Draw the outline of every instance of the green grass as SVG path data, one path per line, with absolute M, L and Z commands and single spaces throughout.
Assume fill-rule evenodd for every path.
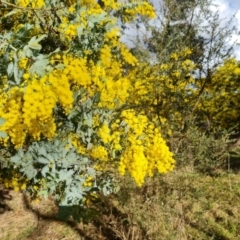
M 141 239 L 152 239 L 156 240 L 165 239 L 227 239 L 231 240 L 240 238 L 240 205 L 239 201 L 240 193 L 240 177 L 238 174 L 222 173 L 215 177 L 188 171 L 182 169 L 182 171 L 176 171 L 163 177 L 157 177 L 148 180 L 145 186 L 142 189 L 134 187 L 130 179 L 124 183 L 121 191 L 116 198 L 118 207 L 122 212 L 127 213 L 129 221 L 133 224 L 135 224 L 141 228 L 143 235 Z
M 13 210 L 4 213 L 0 215 L 0 227 L 4 223 L 5 229 L 0 235 L 0 239 L 4 240 L 11 239 L 24 239 L 28 240 L 33 239 L 59 239 L 70 240 L 74 239 L 93 240 L 109 239 L 114 240 L 182 240 L 186 239 L 207 240 L 234 240 L 240 239 L 240 174 L 236 173 L 219 172 L 217 176 L 211 176 L 184 169 L 180 169 L 164 176 L 158 176 L 147 180 L 145 185 L 141 188 L 137 187 L 129 177 L 119 179 L 120 181 L 121 189 L 118 193 L 107 198 L 102 197 L 100 202 L 96 206 L 100 214 L 94 219 L 88 223 L 64 223 L 55 219 L 56 209 L 52 201 L 43 201 L 36 205 L 31 205 L 27 207 L 22 199 L 22 195 L 13 193 L 13 199 L 6 202 Z M 38 219 L 36 219 L 36 213 L 38 210 Z

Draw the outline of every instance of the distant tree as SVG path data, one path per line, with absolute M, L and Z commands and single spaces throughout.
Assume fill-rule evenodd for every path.
M 171 91 L 166 94 L 164 86 L 159 87 L 156 93 L 156 97 L 160 98 L 163 103 L 157 110 L 162 114 L 167 113 L 166 117 L 169 119 L 168 103 L 176 112 L 180 111 L 182 116 L 183 126 L 190 115 L 201 122 L 209 118 L 208 113 L 197 107 L 200 102 L 206 100 L 206 87 L 211 85 L 213 77 L 219 67 L 223 65 L 225 61 L 233 56 L 233 44 L 230 43 L 232 36 L 237 33 L 236 28 L 233 24 L 234 16 L 229 19 L 221 19 L 220 14 L 216 6 L 209 0 L 163 0 L 160 5 L 160 8 L 157 15 L 157 19 L 154 23 L 150 22 L 145 18 L 139 18 L 138 25 L 146 29 L 147 33 L 142 39 L 138 39 L 136 46 L 131 51 L 139 56 L 144 56 L 144 62 L 148 61 L 153 67 L 153 61 L 157 64 L 168 64 L 167 71 L 162 72 L 161 68 L 155 68 L 158 73 L 154 72 L 157 75 L 167 75 L 171 81 L 163 83 L 166 85 L 172 84 L 182 90 L 179 85 L 187 86 L 187 89 L 191 88 L 191 97 L 186 89 L 182 92 L 173 94 Z M 189 60 L 195 65 L 190 71 L 183 71 L 180 66 L 185 60 Z M 181 73 L 181 77 L 173 77 L 177 70 Z M 181 53 L 187 49 L 190 51 L 187 55 Z

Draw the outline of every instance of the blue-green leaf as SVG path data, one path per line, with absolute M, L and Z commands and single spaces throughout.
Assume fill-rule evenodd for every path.
M 13 72 L 13 65 L 14 67 L 13 62 L 10 62 L 8 66 L 7 71 L 8 76 L 12 76 Z
M 49 60 L 47 59 L 37 59 L 39 60 L 35 61 L 34 65 L 33 63 L 32 66 L 30 68 L 30 72 L 33 76 L 34 73 L 36 73 L 40 76 L 46 75 L 45 74 L 46 70 L 48 63 L 49 65 Z
M 45 164 L 49 164 L 49 160 L 43 157 L 38 157 L 37 161 L 38 159 L 38 162 Z
M 18 155 L 14 155 L 16 156 L 11 157 L 11 162 L 15 163 L 19 163 L 21 161 L 21 157 Z
M 28 44 L 29 48 L 36 50 L 41 50 L 42 46 L 38 43 L 45 38 L 46 36 L 47 38 L 47 35 L 43 35 L 38 38 L 36 36 L 32 37 Z
M 47 153 L 45 148 L 42 146 L 41 146 L 38 151 L 40 155 L 44 156 L 45 157 L 46 157 Z
M 49 169 L 48 165 L 47 165 L 43 167 L 41 171 L 41 174 L 45 177 L 46 177 L 46 173 L 50 172 L 49 171 Z
M 6 119 L 2 118 L 0 118 L 0 126 L 4 124 L 6 121 Z

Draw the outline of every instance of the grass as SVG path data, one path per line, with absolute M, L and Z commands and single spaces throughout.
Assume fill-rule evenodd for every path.
M 239 239 L 240 235 L 240 223 L 239 219 L 240 209 L 239 199 L 240 195 L 240 176 L 236 174 L 229 174 L 223 173 L 216 177 L 214 177 L 192 172 L 184 171 L 180 171 L 169 174 L 164 177 L 160 177 L 149 180 L 143 189 L 128 189 L 128 183 L 119 196 L 119 205 L 127 212 L 131 222 L 140 226 L 143 231 L 144 235 L 142 239 L 198 239 Z
M 30 204 L 28 198 L 20 193 L 16 193 L 11 190 L 8 194 L 9 198 L 4 200 L 5 210 L 0 216 L 0 240 L 26 239 L 43 240 L 43 239 L 66 240 L 80 239 L 87 240 L 91 239 L 96 240 L 108 239 L 113 240 L 176 240 L 194 239 L 231 240 L 240 239 L 240 174 L 236 172 L 221 172 L 214 176 L 199 173 L 186 169 L 180 169 L 164 176 L 158 176 L 147 180 L 145 185 L 141 188 L 137 187 L 131 179 L 127 177 L 120 179 L 121 189 L 118 193 L 107 198 L 102 197 L 100 202 L 96 206 L 100 214 L 88 223 L 82 223 L 76 224 L 70 221 L 65 223 L 56 219 L 56 208 L 52 200 L 44 200 L 37 204 Z
M 8 209 L 0 215 L 0 239 L 5 240 L 18 240 L 33 239 L 37 240 L 50 239 L 69 239 L 67 240 L 81 239 L 77 233 L 70 227 L 66 224 L 61 222 L 57 222 L 54 218 L 50 219 L 52 214 L 53 216 L 56 211 L 56 208 L 51 200 L 45 200 L 38 204 L 29 204 L 29 202 L 23 194 L 11 191 L 7 195 L 12 197 L 4 202 L 8 205 Z M 49 216 L 49 219 L 46 217 Z

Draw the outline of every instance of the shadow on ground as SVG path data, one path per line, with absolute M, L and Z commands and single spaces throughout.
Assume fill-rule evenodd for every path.
M 7 203 L 7 200 L 11 200 L 12 198 L 11 194 L 10 196 L 10 191 L 5 189 L 4 188 L 0 186 L 0 214 L 2 214 L 7 211 L 10 211 L 11 209 Z
M 92 211 L 93 209 L 89 208 L 87 212 L 81 212 L 82 215 L 91 213 L 88 217 L 88 221 L 84 221 L 79 219 L 81 223 L 70 220 L 65 221 L 59 218 L 58 209 L 52 202 L 52 209 L 49 211 L 47 213 L 42 205 L 38 208 L 33 206 L 30 202 L 29 198 L 25 195 L 23 195 L 24 208 L 34 214 L 37 220 L 37 225 L 36 229 L 27 236 L 26 240 L 36 239 L 36 236 L 44 235 L 45 229 L 51 222 L 55 222 L 65 224 L 76 232 L 81 239 L 86 240 L 93 240 L 97 239 L 101 240 L 108 239 L 114 240 L 131 239 L 142 239 L 139 235 L 143 236 L 143 231 L 129 222 L 127 214 L 120 212 L 110 201 L 106 199 L 99 201 L 94 211 Z M 60 211 L 76 214 L 77 211 L 84 211 L 80 208 L 76 206 L 72 208 L 64 207 L 60 208 Z M 93 215 L 91 220 L 91 214 Z

